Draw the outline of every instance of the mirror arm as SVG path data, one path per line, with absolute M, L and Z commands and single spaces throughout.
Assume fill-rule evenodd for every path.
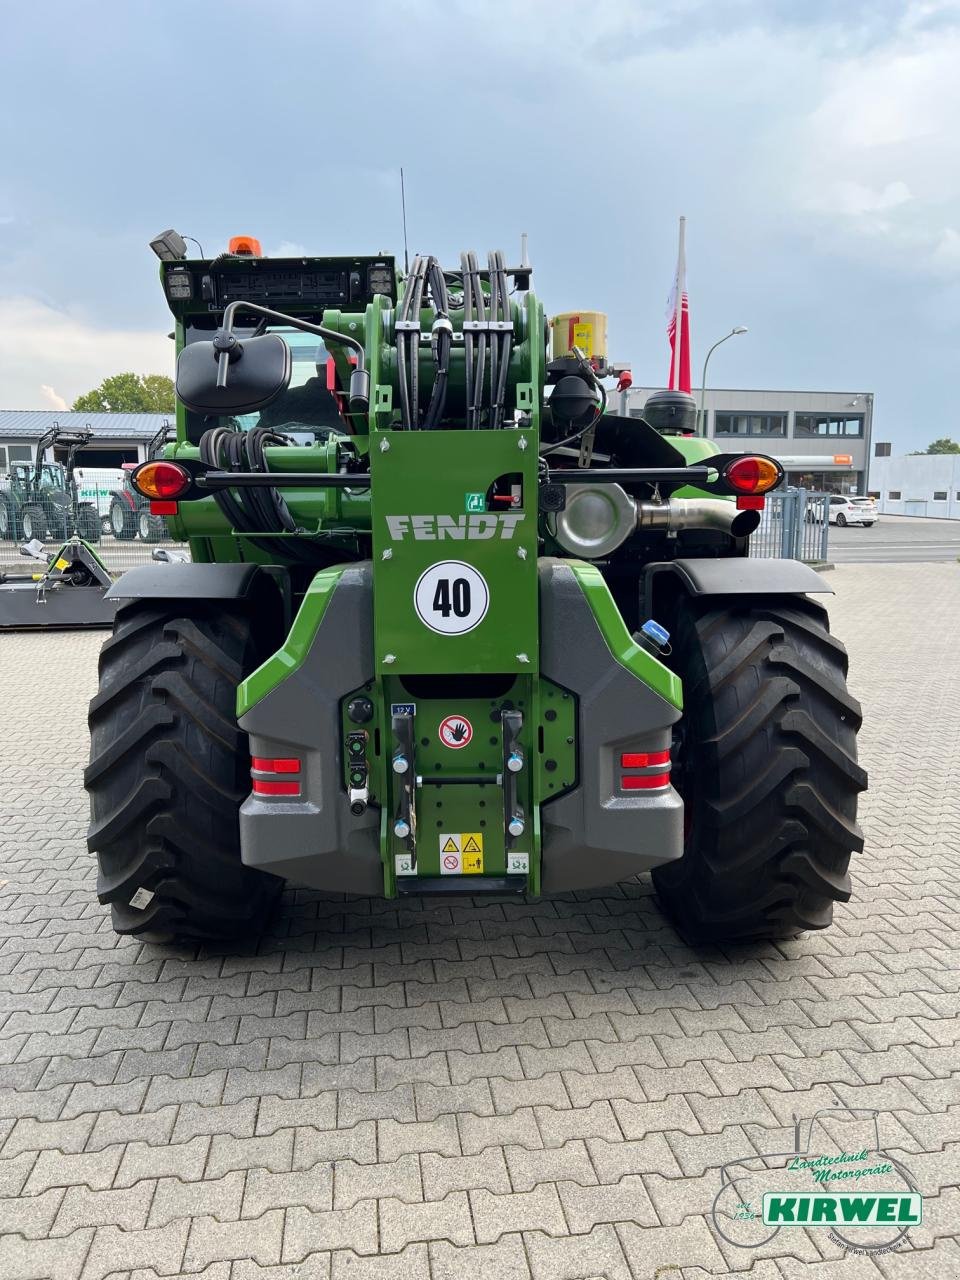
M 250 311 L 276 321 L 284 322 L 302 331 L 313 333 L 326 341 L 349 347 L 356 353 L 358 370 L 365 369 L 365 350 L 362 343 L 357 339 L 334 330 L 248 302 L 238 300 L 228 304 L 224 312 L 221 332 L 226 336 L 230 345 L 218 347 L 216 338 L 213 343 L 219 354 L 218 387 L 226 384 L 220 381 L 221 375 L 225 379 L 227 364 L 241 354 L 239 349 L 234 356 L 233 349 L 239 345 L 232 331 L 235 316 L 238 310 Z

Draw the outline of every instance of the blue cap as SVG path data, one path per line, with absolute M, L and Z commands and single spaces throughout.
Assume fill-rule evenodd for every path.
M 670 637 L 670 633 L 656 621 L 650 619 L 643 623 L 640 629 L 642 634 L 651 640 L 660 647 L 664 647 L 669 643 Z

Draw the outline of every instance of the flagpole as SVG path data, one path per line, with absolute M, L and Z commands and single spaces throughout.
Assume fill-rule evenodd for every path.
M 680 370 L 682 327 L 682 300 L 685 287 L 685 216 L 679 216 L 679 239 L 676 300 L 673 362 L 671 372 L 671 389 L 678 387 Z

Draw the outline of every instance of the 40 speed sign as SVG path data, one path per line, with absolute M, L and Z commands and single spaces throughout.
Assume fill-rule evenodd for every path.
M 459 561 L 443 561 L 431 565 L 419 576 L 414 593 L 414 605 L 418 616 L 425 626 L 437 634 L 453 636 L 466 634 L 476 628 L 486 615 L 489 605 L 489 590 L 483 575 L 470 565 Z

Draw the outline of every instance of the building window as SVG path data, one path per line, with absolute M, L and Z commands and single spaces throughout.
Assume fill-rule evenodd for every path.
M 795 416 L 795 436 L 800 437 L 862 437 L 864 428 L 864 415 L 840 416 L 798 413 Z
M 888 491 L 888 500 L 893 501 L 901 501 L 901 491 Z
M 7 467 L 7 452 L 5 447 L 0 446 L 0 471 L 6 471 Z
M 15 461 L 33 461 L 33 450 L 28 446 L 10 446 L 8 449 L 9 460 L 11 463 Z
M 876 491 L 868 490 L 867 496 L 876 500 L 879 500 L 881 497 L 881 491 Z
M 836 469 L 828 471 L 814 471 L 804 472 L 787 470 L 787 486 L 798 487 L 815 492 L 826 492 L 838 494 L 855 494 L 860 492 L 865 476 L 860 472 Z
M 933 501 L 947 501 L 948 495 L 947 491 L 934 491 L 933 496 Z
M 715 435 L 786 437 L 786 413 L 755 414 L 743 412 L 726 412 L 714 411 Z

